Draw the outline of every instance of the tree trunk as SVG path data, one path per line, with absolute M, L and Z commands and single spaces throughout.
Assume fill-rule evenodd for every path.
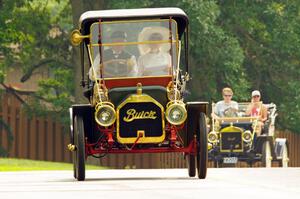
M 99 1 L 91 0 L 70 0 L 70 1 L 72 8 L 73 23 L 74 29 L 78 29 L 78 23 L 80 15 L 84 12 L 90 10 L 103 10 L 107 7 L 106 6 L 105 0 L 97 0 Z M 75 99 L 76 103 L 87 103 L 87 99 L 83 97 L 83 89 L 80 85 L 81 77 L 81 70 L 80 51 L 80 47 L 73 47 L 72 50 L 72 63 L 75 69 L 75 76 L 74 80 L 75 86 Z M 85 60 L 85 66 L 87 66 L 87 60 Z M 87 70 L 85 70 L 85 75 L 87 72 Z M 85 58 L 87 57 L 85 54 Z M 87 68 L 89 67 L 84 67 Z
M 78 22 L 80 17 L 83 12 L 90 10 L 103 10 L 107 7 L 106 6 L 105 0 L 97 0 L 99 1 L 91 0 L 70 0 L 72 8 L 73 21 L 73 25 L 74 29 L 78 29 Z M 72 50 L 72 63 L 75 68 L 75 76 L 74 80 L 75 86 L 75 102 L 78 103 L 88 103 L 87 99 L 83 96 L 83 87 L 80 86 L 81 78 L 81 66 L 80 47 L 73 47 Z M 99 165 L 100 163 L 99 159 L 88 158 L 87 163 L 92 164 Z M 87 56 L 86 54 L 84 55 L 85 59 L 85 74 L 87 74 L 89 66 L 88 65 Z M 86 75 L 85 78 L 87 78 Z

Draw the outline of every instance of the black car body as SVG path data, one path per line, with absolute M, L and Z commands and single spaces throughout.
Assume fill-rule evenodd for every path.
M 202 179 L 206 177 L 207 163 L 207 136 L 205 118 L 208 107 L 208 102 L 185 102 L 184 95 L 186 88 L 186 83 L 189 79 L 188 54 L 188 25 L 189 21 L 187 15 L 180 8 L 148 8 L 144 9 L 89 11 L 82 14 L 79 21 L 79 30 L 74 30 L 71 37 L 71 42 L 75 45 L 79 45 L 81 50 L 82 76 L 81 84 L 86 90 L 84 94 L 89 100 L 89 104 L 75 104 L 70 108 L 71 124 L 71 141 L 68 148 L 73 152 L 74 172 L 74 177 L 79 180 L 85 180 L 85 161 L 88 156 L 101 157 L 114 153 L 154 153 L 175 152 L 179 154 L 184 154 L 187 160 L 189 176 L 194 177 L 198 170 L 198 177 Z M 161 62 L 156 59 L 147 57 L 150 52 L 158 53 L 154 50 L 156 45 L 159 45 L 159 53 L 163 52 Z M 158 66 L 156 69 L 146 70 L 151 61 L 156 61 L 153 65 Z M 87 55 L 90 71 L 85 71 L 85 54 Z M 158 64 L 166 62 L 167 67 L 160 70 Z M 185 50 L 181 57 L 181 47 Z M 179 68 L 180 62 L 184 66 Z M 155 40 L 152 36 L 158 36 Z M 167 61 L 162 59 L 168 57 Z

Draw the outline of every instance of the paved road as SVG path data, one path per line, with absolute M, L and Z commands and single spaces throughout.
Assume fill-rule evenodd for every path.
M 83 182 L 77 182 L 72 177 L 72 171 L 54 171 L 32 172 L 0 172 L 0 199 L 12 199 L 16 198 L 45 199 L 49 198 L 53 199 L 68 198 L 74 199 L 78 198 L 93 199 L 160 199 L 171 199 L 216 198 L 223 199 L 227 198 L 234 199 L 238 198 L 247 199 L 256 199 L 265 198 L 280 199 L 284 198 L 293 199 L 300 199 L 300 168 L 274 168 L 270 169 L 262 168 L 224 168 L 220 169 L 209 169 L 207 178 L 203 180 L 187 177 L 187 169 L 182 169 L 122 170 L 109 170 L 87 171 L 87 180 Z

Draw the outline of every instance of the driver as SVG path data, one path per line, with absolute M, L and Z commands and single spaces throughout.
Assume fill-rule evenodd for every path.
M 113 45 L 109 48 L 104 50 L 102 58 L 104 67 L 103 70 L 103 76 L 106 77 L 131 76 L 136 76 L 137 74 L 137 64 L 135 56 L 130 53 L 124 49 L 124 45 Z M 121 31 L 116 31 L 111 34 L 110 39 L 112 44 L 126 42 L 126 40 L 127 36 L 125 32 Z M 98 78 L 100 75 L 99 76 L 100 68 L 99 70 L 100 62 L 100 58 L 99 54 L 98 54 L 95 59 L 91 68 L 89 72 L 89 75 L 90 79 L 94 80 L 93 75 L 92 67 L 94 67 L 96 73 Z
M 233 95 L 233 92 L 231 88 L 225 87 L 227 88 L 223 88 L 222 92 L 223 98 L 223 100 L 216 103 L 215 110 L 214 112 L 216 116 L 221 117 L 231 117 L 236 116 L 236 114 L 238 110 L 238 103 L 235 101 L 231 100 Z

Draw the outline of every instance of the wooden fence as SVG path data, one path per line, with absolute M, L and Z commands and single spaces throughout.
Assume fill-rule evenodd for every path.
M 2 97 L 0 117 L 11 126 L 13 137 L 13 141 L 9 153 L 9 157 L 24 158 L 28 159 L 54 161 L 59 162 L 71 162 L 71 152 L 68 151 L 66 147 L 69 142 L 69 127 L 64 127 L 58 122 L 49 117 L 45 118 L 29 118 L 22 110 L 22 104 L 13 96 L 9 94 L 2 95 Z M 165 153 L 161 154 L 110 154 L 101 159 L 89 158 L 88 162 L 94 164 L 116 168 L 182 168 L 186 167 L 186 163 L 182 154 L 174 153 Z M 289 149 L 290 167 L 300 167 L 300 135 L 287 132 L 279 132 L 279 137 L 287 138 L 289 142 Z M 7 149 L 8 147 L 7 132 L 0 125 L 0 145 Z M 242 167 L 247 166 L 244 164 L 238 164 Z M 213 163 L 208 163 L 211 168 Z M 260 166 L 259 164 L 254 166 Z
M 69 141 L 69 136 L 68 131 L 60 123 L 55 121 L 51 117 L 43 118 L 39 118 L 35 117 L 29 118 L 26 113 L 22 110 L 22 105 L 14 96 L 9 94 L 2 95 L 1 110 L 0 115 L 5 122 L 9 125 L 12 131 L 13 141 L 10 147 L 9 153 L 9 157 L 26 158 L 26 159 L 43 160 L 62 162 L 71 162 L 71 155 L 66 150 L 66 146 Z M 9 148 L 8 133 L 4 128 L 0 128 L 0 145 L 7 149 Z

